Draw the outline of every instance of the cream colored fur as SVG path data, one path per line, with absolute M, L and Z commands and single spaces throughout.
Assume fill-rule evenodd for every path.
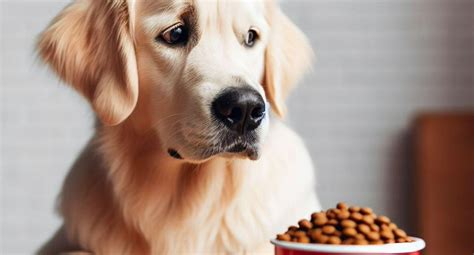
M 62 252 L 83 251 L 99 254 L 273 254 L 269 240 L 278 232 L 320 207 L 314 191 L 315 181 L 312 163 L 301 139 L 280 121 L 267 115 L 262 127 L 258 129 L 260 157 L 255 162 L 240 155 L 215 155 L 205 158 L 198 156 L 208 140 L 217 139 L 201 132 L 213 132 L 208 120 L 209 114 L 206 106 L 219 90 L 231 85 L 232 77 L 237 76 L 262 94 L 279 116 L 285 113 L 284 100 L 308 65 L 311 54 L 306 38 L 271 1 L 134 1 L 116 0 L 104 1 L 78 0 L 66 8 L 39 37 L 38 49 L 41 57 L 68 83 L 88 100 L 99 118 L 95 133 L 67 176 L 59 200 L 59 211 L 65 222 L 52 239 L 41 248 L 38 254 L 57 254 Z M 169 48 L 154 41 L 153 37 L 164 28 L 161 24 L 172 23 L 180 13 L 192 17 L 198 29 L 193 47 L 188 49 Z M 246 49 L 239 43 L 240 31 L 245 32 L 250 25 L 258 26 L 261 34 L 257 45 L 252 49 Z M 165 150 L 170 147 L 178 148 L 185 158 L 181 160 L 170 157 Z M 188 135 L 205 136 L 197 144 L 186 140 Z

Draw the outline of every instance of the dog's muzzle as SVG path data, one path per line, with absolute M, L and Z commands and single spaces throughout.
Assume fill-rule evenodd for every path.
M 209 148 L 203 148 L 202 158 L 206 158 L 221 153 L 225 155 L 239 155 L 254 160 L 258 159 L 259 155 L 257 127 L 259 127 L 266 115 L 266 107 L 265 102 L 261 95 L 255 90 L 249 87 L 231 87 L 224 90 L 216 96 L 211 105 L 211 112 L 214 124 L 219 127 L 217 138 Z M 183 159 L 183 156 L 175 149 L 169 147 L 168 154 L 172 157 L 178 159 Z

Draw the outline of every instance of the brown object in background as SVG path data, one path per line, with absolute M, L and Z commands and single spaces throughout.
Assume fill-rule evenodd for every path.
M 416 147 L 417 179 L 415 183 L 417 189 L 418 215 L 418 221 L 421 237 L 425 239 L 427 245 L 425 250 L 427 255 L 469 255 L 474 254 L 474 113 L 465 113 L 461 114 L 426 114 L 418 118 L 416 124 Z

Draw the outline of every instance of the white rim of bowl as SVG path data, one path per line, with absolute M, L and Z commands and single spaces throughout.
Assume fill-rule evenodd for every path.
M 425 246 L 425 242 L 421 238 L 411 237 L 414 241 L 405 243 L 397 243 L 377 245 L 339 245 L 317 244 L 304 244 L 292 242 L 282 241 L 277 240 L 273 238 L 270 242 L 276 246 L 277 246 L 292 250 L 297 250 L 317 252 L 338 253 L 405 253 L 418 251 L 422 250 Z

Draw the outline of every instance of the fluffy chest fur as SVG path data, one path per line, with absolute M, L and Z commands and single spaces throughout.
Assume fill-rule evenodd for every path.
M 280 138 L 275 140 L 269 139 L 265 145 L 263 157 L 257 161 L 217 158 L 200 165 L 185 164 L 160 154 L 148 145 L 133 139 L 110 139 L 118 133 L 107 132 L 105 141 L 116 141 L 112 143 L 103 143 L 100 134 L 90 144 L 69 174 L 64 187 L 61 204 L 61 212 L 65 219 L 65 228 L 72 242 L 83 248 L 99 254 L 119 254 L 236 253 L 252 252 L 268 245 L 268 239 L 289 224 L 313 210 L 320 209 L 314 194 L 314 181 L 311 164 L 300 140 L 287 128 L 279 124 L 273 127 L 271 135 Z M 277 150 L 279 142 L 292 142 L 283 150 Z

